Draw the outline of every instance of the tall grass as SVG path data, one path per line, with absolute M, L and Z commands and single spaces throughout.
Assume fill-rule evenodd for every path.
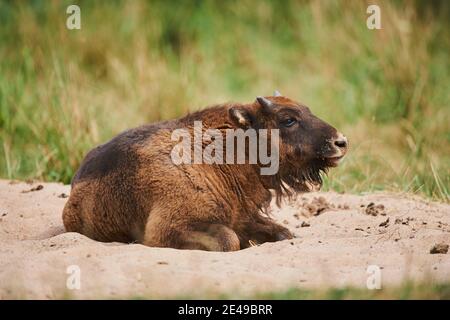
M 347 160 L 326 179 L 325 189 L 353 192 L 388 190 L 418 193 L 444 201 L 450 201 L 450 64 L 449 60 L 450 38 L 449 32 L 450 2 L 377 1 L 381 8 L 383 30 L 367 30 L 366 23 L 368 2 L 360 1 L 174 1 L 130 1 L 77 1 L 81 8 L 82 30 L 67 30 L 65 8 L 73 1 L 0 1 L 0 176 L 7 178 L 34 178 L 68 183 L 86 152 L 95 145 L 105 141 L 122 130 L 147 122 L 176 117 L 205 106 L 230 100 L 248 102 L 258 95 L 270 95 L 274 89 L 309 105 L 314 112 L 337 127 L 349 137 L 351 148 Z

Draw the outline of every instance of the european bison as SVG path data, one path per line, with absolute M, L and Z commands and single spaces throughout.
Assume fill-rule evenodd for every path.
M 321 172 L 337 165 L 348 149 L 347 139 L 334 128 L 313 115 L 308 107 L 275 93 L 269 97 L 259 97 L 252 103 L 246 104 L 232 103 L 214 106 L 178 119 L 143 126 L 123 132 L 110 141 L 95 148 L 88 153 L 72 181 L 72 191 L 63 212 L 63 219 L 66 230 L 81 233 L 93 239 L 101 241 L 138 242 L 149 246 L 218 251 L 232 251 L 249 247 L 250 240 L 261 243 L 293 238 L 288 229 L 274 222 L 266 213 L 273 193 L 279 202 L 281 197 L 311 190 L 312 186 L 321 184 Z M 173 139 L 172 132 L 182 128 L 193 134 L 195 121 L 201 121 L 203 134 L 207 129 L 216 129 L 225 135 L 231 130 L 255 130 L 261 147 L 274 141 L 274 133 L 278 133 L 279 141 L 278 148 L 269 152 L 279 157 L 279 169 L 273 174 L 261 174 L 261 167 L 268 167 L 259 160 L 255 163 L 174 163 L 173 150 L 180 142 Z M 244 152 L 247 157 L 251 151 L 247 142 L 244 149 L 235 152 Z M 263 129 L 273 130 L 264 138 L 259 133 Z M 207 147 L 206 141 L 201 141 L 200 150 Z

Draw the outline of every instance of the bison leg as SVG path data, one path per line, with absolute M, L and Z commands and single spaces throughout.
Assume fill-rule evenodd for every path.
M 206 227 L 202 227 L 202 231 L 189 231 L 183 232 L 179 246 L 180 249 L 192 249 L 212 251 L 236 251 L 240 249 L 240 243 L 237 234 L 227 226 L 219 224 L 212 224 Z
M 286 228 L 268 219 L 264 219 L 257 222 L 250 223 L 246 231 L 246 237 L 250 240 L 255 241 L 258 243 L 270 242 L 274 242 L 293 238 L 292 233 Z
M 201 224 L 203 225 L 194 227 L 190 226 L 178 226 L 175 228 L 155 228 L 152 230 L 147 230 L 146 234 L 144 238 L 143 244 L 156 247 L 168 247 L 182 249 L 214 251 L 236 251 L 240 249 L 240 243 L 237 234 L 227 226 L 219 224 Z

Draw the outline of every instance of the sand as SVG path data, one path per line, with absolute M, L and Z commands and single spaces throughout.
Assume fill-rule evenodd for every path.
M 29 183 L 0 180 L 0 299 L 115 298 L 154 298 L 205 297 L 222 294 L 232 297 L 243 297 L 259 292 L 285 290 L 291 288 L 322 288 L 352 286 L 366 288 L 368 278 L 372 275 L 366 271 L 371 264 L 380 271 L 381 287 L 400 285 L 404 281 L 435 283 L 450 283 L 450 253 L 445 253 L 445 245 L 450 244 L 450 205 L 425 200 L 411 195 L 382 193 L 355 195 L 321 192 L 302 195 L 278 208 L 273 204 L 271 212 L 274 218 L 292 230 L 297 238 L 274 243 L 267 243 L 236 252 L 226 253 L 146 247 L 139 244 L 101 243 L 76 233 L 65 233 L 62 224 L 61 213 L 71 187 L 54 183 Z M 438 250 L 431 250 L 438 244 Z

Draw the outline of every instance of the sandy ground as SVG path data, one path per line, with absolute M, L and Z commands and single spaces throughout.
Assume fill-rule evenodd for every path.
M 64 233 L 61 214 L 71 187 L 52 183 L 23 183 L 0 180 L 0 298 L 36 298 L 41 299 L 66 298 L 199 297 L 222 293 L 237 297 L 263 291 L 275 291 L 294 287 L 307 288 L 323 288 L 349 286 L 366 287 L 368 265 L 380 267 L 382 287 L 396 285 L 406 280 L 434 282 L 450 282 L 450 253 L 430 254 L 431 247 L 439 243 L 450 244 L 450 205 L 431 202 L 413 196 L 380 193 L 361 196 L 323 192 L 304 195 L 283 205 L 282 209 L 272 208 L 273 217 L 291 229 L 298 238 L 274 243 L 268 243 L 237 252 L 223 253 L 146 247 L 138 244 L 100 243 L 76 233 Z M 68 289 L 67 283 L 76 285 L 77 266 L 80 272 L 80 289 Z

